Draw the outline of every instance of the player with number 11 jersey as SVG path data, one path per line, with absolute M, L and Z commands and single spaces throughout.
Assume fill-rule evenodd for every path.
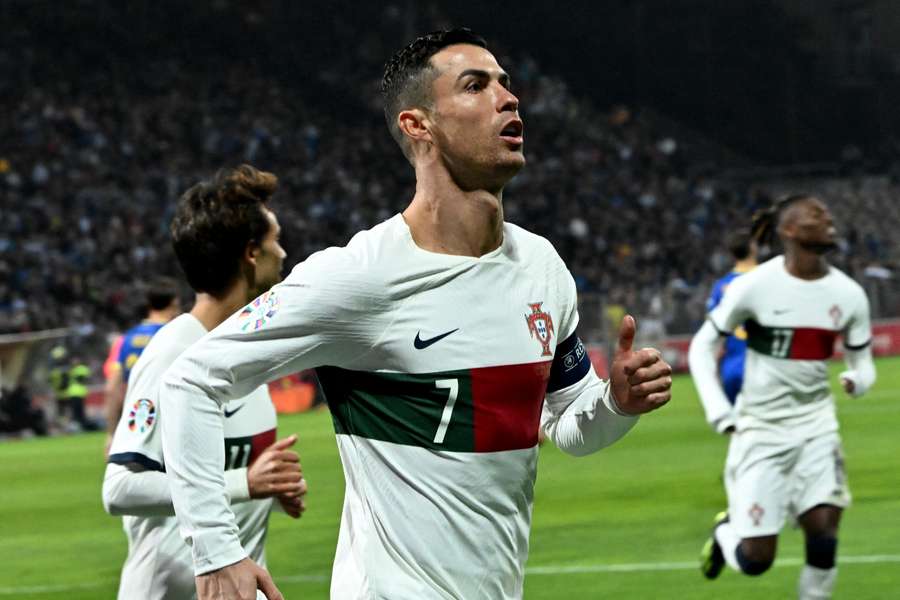
M 110 449 L 110 469 L 107 473 L 107 488 L 127 471 L 125 465 L 138 464 L 147 470 L 160 472 L 160 507 L 141 516 L 127 514 L 123 516 L 123 527 L 129 540 L 129 551 L 122 573 L 118 598 L 190 598 L 194 592 L 194 578 L 190 548 L 180 536 L 164 476 L 165 466 L 160 437 L 159 382 L 164 372 L 183 351 L 206 334 L 205 327 L 192 315 L 187 312 L 166 325 L 153 337 L 133 371 L 123 412 Z M 251 500 L 248 493 L 246 468 L 276 438 L 276 414 L 266 386 L 261 386 L 242 398 L 229 403 L 223 408 L 226 458 L 226 480 L 242 545 L 255 560 L 265 565 L 264 545 L 272 498 Z M 152 485 L 145 485 L 144 494 L 152 495 Z M 144 484 L 153 483 L 145 477 Z

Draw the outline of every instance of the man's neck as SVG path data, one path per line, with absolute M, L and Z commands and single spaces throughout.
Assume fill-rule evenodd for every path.
M 416 245 L 427 251 L 444 254 L 479 257 L 496 249 L 502 244 L 503 232 L 502 190 L 495 193 L 484 190 L 462 190 L 448 177 L 428 177 L 417 171 L 417 188 L 415 196 L 403 214 Z
M 164 324 L 171 320 L 171 316 L 169 311 L 165 311 L 150 310 L 147 316 L 144 320 L 144 322 L 154 324 Z
M 222 297 L 218 298 L 206 293 L 197 293 L 195 304 L 189 313 L 198 319 L 207 331 L 211 331 L 247 303 L 247 291 L 246 284 L 242 284 L 231 287 Z
M 745 258 L 747 259 L 737 260 L 734 266 L 733 271 L 740 273 L 744 273 L 749 271 L 756 267 L 758 263 L 755 258 Z
M 828 272 L 828 264 L 823 255 L 807 251 L 799 247 L 795 247 L 790 249 L 786 248 L 785 257 L 785 268 L 792 276 L 806 280 L 814 280 L 824 277 Z

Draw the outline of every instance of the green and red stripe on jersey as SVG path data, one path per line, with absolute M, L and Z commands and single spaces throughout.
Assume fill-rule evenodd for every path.
M 551 361 L 488 367 L 419 374 L 352 371 L 336 367 L 321 367 L 316 370 L 331 411 L 336 433 L 353 435 L 400 444 L 457 452 L 490 452 L 530 448 L 537 444 L 540 415 L 550 373 Z
M 762 325 L 756 321 L 751 319 L 745 323 L 748 347 L 759 353 L 773 357 L 797 360 L 825 360 L 833 356 L 835 341 L 841 332 L 827 329 L 804 327 L 770 327 Z

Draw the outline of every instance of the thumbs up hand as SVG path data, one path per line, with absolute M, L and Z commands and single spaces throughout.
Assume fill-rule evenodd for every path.
M 620 329 L 617 347 L 610 371 L 610 384 L 617 405 L 622 412 L 633 415 L 645 413 L 660 408 L 671 399 L 672 369 L 662 358 L 659 351 L 652 348 L 646 348 L 635 351 L 632 347 L 636 330 L 635 319 L 627 314 L 623 319 Z

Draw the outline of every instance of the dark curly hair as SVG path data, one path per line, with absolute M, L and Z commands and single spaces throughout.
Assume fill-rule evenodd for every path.
M 751 232 L 752 237 L 761 246 L 774 244 L 776 238 L 776 233 L 782 216 L 787 208 L 802 201 L 806 201 L 816 197 L 808 193 L 798 193 L 783 197 L 771 206 L 765 209 L 758 210 L 752 217 Z
M 394 54 L 385 66 L 382 84 L 382 92 L 385 118 L 391 134 L 408 160 L 412 160 L 411 147 L 397 125 L 397 116 L 401 111 L 411 107 L 422 107 L 429 106 L 431 102 L 431 85 L 437 74 L 430 62 L 431 57 L 447 46 L 462 44 L 474 45 L 483 48 L 488 48 L 484 39 L 467 28 L 455 28 L 455 29 L 436 31 L 421 36 Z
M 208 293 L 217 296 L 225 292 L 239 274 L 241 257 L 250 243 L 261 244 L 270 227 L 264 208 L 277 188 L 278 178 L 274 175 L 245 164 L 233 169 L 221 170 L 210 180 L 201 182 L 188 189 L 179 199 L 170 229 L 174 251 L 189 284 L 195 291 Z
M 179 288 L 178 283 L 175 279 L 165 276 L 155 276 L 146 284 L 145 291 L 145 302 L 147 310 L 162 310 L 168 308 L 179 295 Z
M 743 260 L 749 258 L 751 251 L 751 245 L 754 240 L 751 234 L 750 228 L 745 227 L 741 227 L 729 233 L 726 237 L 726 244 L 730 253 L 735 260 Z

